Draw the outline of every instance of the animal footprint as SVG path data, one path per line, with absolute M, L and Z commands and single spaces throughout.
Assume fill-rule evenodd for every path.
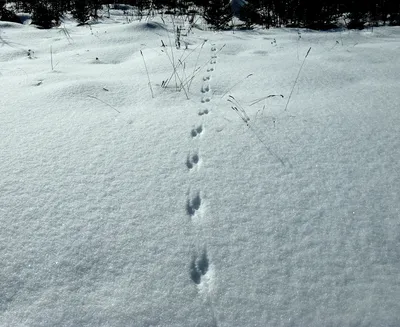
M 210 87 L 207 83 L 207 85 L 203 85 L 201 89 L 202 94 L 203 93 L 206 93 L 210 91 Z
M 213 69 L 215 68 L 211 67 L 207 69 L 207 72 L 212 72 L 215 70 Z
M 217 50 L 214 44 L 211 49 L 212 52 L 215 52 Z
M 200 208 L 201 204 L 201 198 L 200 193 L 197 193 L 195 196 L 190 199 L 187 200 L 186 210 L 188 215 L 192 217 L 193 217 Z
M 202 110 L 198 112 L 199 117 L 200 116 L 209 114 L 209 110 L 207 109 L 203 110 Z
M 197 165 L 198 164 L 200 159 L 199 160 L 199 155 L 197 154 L 195 154 L 191 156 L 189 155 L 186 162 L 186 167 L 187 165 L 188 169 L 193 169 L 195 165 Z M 198 209 L 197 207 L 196 211 Z
M 190 276 L 192 281 L 197 285 L 201 283 L 202 279 L 202 277 L 206 275 L 209 269 L 209 265 L 210 265 L 206 249 L 203 249 L 203 250 L 200 256 L 193 256 L 190 266 Z
M 208 75 L 203 77 L 203 81 L 208 81 L 212 78 Z
M 192 129 L 191 134 L 192 138 L 196 138 L 195 137 L 200 135 L 203 132 L 203 128 L 201 124 L 200 126 L 196 127 L 198 128 Z
M 211 98 L 209 97 L 203 97 L 201 100 L 202 103 L 206 103 L 211 101 Z
M 210 64 L 216 64 L 216 60 L 215 59 L 211 59 L 210 62 Z

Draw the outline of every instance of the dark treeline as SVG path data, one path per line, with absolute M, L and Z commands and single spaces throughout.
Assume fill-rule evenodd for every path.
M 372 26 L 383 25 L 398 25 L 400 20 L 400 0 L 321 0 L 317 1 L 313 0 L 290 0 L 286 1 L 272 0 L 249 0 L 245 6 L 241 9 L 241 18 L 251 25 L 254 21 L 267 27 L 274 26 L 305 27 L 317 29 L 328 29 L 337 27 L 340 20 L 344 21 L 348 28 L 362 28 L 368 25 Z
M 116 3 L 111 1 L 97 0 L 22 0 L 10 2 L 11 6 L 6 6 L 5 0 L 0 0 L 0 20 L 19 21 L 16 12 L 27 12 L 32 14 L 32 22 L 44 28 L 50 28 L 59 24 L 63 15 L 67 12 L 72 13 L 79 23 L 84 24 L 91 19 L 97 19 L 99 10 L 104 6 L 109 9 L 116 8 L 123 8 L 127 5 L 134 6 L 137 10 L 138 15 L 145 16 L 158 12 L 171 13 L 177 15 L 192 15 L 199 14 L 211 25 L 217 29 L 229 28 L 232 16 L 238 16 L 244 23 L 244 27 L 250 28 L 256 24 L 261 25 L 267 28 L 284 26 L 289 27 L 303 27 L 317 29 L 329 29 L 337 27 L 341 21 L 349 28 L 363 28 L 367 26 L 390 25 L 400 25 L 400 0 L 394 0 L 255 0 L 236 0 L 232 3 L 228 0 L 127 0 Z

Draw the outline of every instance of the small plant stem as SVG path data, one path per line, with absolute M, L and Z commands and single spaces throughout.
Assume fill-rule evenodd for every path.
M 141 55 L 143 60 L 146 72 L 148 79 L 148 83 L 152 96 L 153 99 L 154 97 L 154 95 L 150 79 L 149 74 L 146 63 L 144 56 L 142 51 L 140 50 Z
M 175 83 L 177 83 L 176 78 L 177 70 L 180 65 L 182 65 L 182 64 L 187 57 L 186 58 L 182 60 L 184 53 L 184 51 L 182 54 L 179 60 L 178 59 L 178 64 L 175 66 L 173 61 L 170 56 L 167 50 L 165 50 L 165 54 L 166 53 L 169 60 L 173 68 L 173 71 L 171 75 L 166 81 L 165 85 L 163 86 L 166 88 L 174 76 L 175 78 Z M 173 51 L 171 47 L 171 52 Z
M 103 103 L 111 108 L 117 112 L 118 113 L 122 113 L 114 107 L 112 106 L 106 102 L 94 96 L 92 96 L 88 95 L 89 98 L 92 98 L 97 100 Z
M 304 65 L 305 61 L 309 54 L 311 50 L 311 47 L 310 47 L 305 56 L 302 63 L 296 78 L 293 86 L 287 101 L 284 111 L 287 111 L 288 106 L 292 95 L 294 90 L 295 86 L 296 85 L 301 72 Z
M 231 95 L 230 95 L 227 101 L 231 103 L 234 106 L 230 106 L 242 120 L 246 125 L 252 132 L 256 137 L 264 146 L 270 154 L 274 157 L 284 166 L 285 166 L 285 164 L 284 160 L 271 149 L 266 143 L 258 134 L 258 133 L 255 129 L 250 122 L 250 118 L 247 114 L 245 110 L 235 98 Z
M 207 60 L 204 64 L 204 65 L 196 69 L 195 68 L 196 74 L 193 74 L 186 80 L 185 80 L 183 85 L 185 86 L 192 82 L 195 76 L 197 74 L 201 71 L 209 64 L 209 60 Z M 221 51 L 226 45 L 225 43 L 215 54 L 215 55 Z
M 173 78 L 177 68 L 178 68 L 178 66 L 185 62 L 185 60 L 201 45 L 199 45 L 191 51 L 183 58 L 184 55 L 186 50 L 183 52 L 179 60 L 179 65 L 176 67 L 175 67 L 173 72 L 169 78 L 167 79 L 165 84 L 164 87 L 167 87 L 172 78 Z M 166 51 L 167 56 L 169 56 L 168 52 Z M 165 47 L 164 43 L 162 43 L 163 45 L 163 47 Z M 171 63 L 171 59 L 169 59 L 170 61 Z M 186 81 L 186 79 L 183 80 Z M 197 61 L 196 64 L 197 66 Z
M 253 75 L 252 73 L 248 75 L 247 76 L 236 83 L 232 86 L 225 92 L 224 93 L 221 97 L 222 98 L 227 94 L 234 88 L 238 85 L 240 84 L 245 80 Z
M 53 57 L 52 46 L 50 46 L 50 50 L 51 64 L 51 70 L 53 71 L 54 70 L 53 61 Z
M 177 65 L 174 64 L 173 60 L 169 54 L 167 50 L 165 52 L 172 66 L 173 70 L 173 76 L 175 76 L 176 89 L 177 91 L 183 89 L 185 93 L 187 99 L 189 99 L 188 93 L 187 92 L 184 86 L 183 82 L 181 78 L 177 72 L 177 69 L 179 65 L 182 65 L 182 61 L 179 60 Z M 177 79 L 179 79 L 180 83 L 180 89 L 178 89 Z M 164 87 L 166 87 L 172 77 L 164 84 Z
M 199 58 L 200 56 L 205 43 L 208 41 L 206 40 L 205 39 L 201 45 L 201 47 L 199 53 L 197 57 L 193 71 L 192 76 L 194 76 L 196 72 L 196 67 L 198 63 Z M 193 81 L 193 78 L 191 78 L 189 83 L 188 86 L 188 90 L 189 90 Z
M 176 71 L 177 65 L 176 67 L 175 62 L 174 51 L 172 49 L 172 44 L 171 39 L 169 34 L 168 32 L 168 37 L 171 50 L 172 65 L 174 69 L 175 83 L 176 89 L 178 90 Z M 173 22 L 173 26 L 175 29 L 174 20 Z M 166 51 L 167 53 L 167 48 Z M 169 60 L 171 61 L 171 59 Z

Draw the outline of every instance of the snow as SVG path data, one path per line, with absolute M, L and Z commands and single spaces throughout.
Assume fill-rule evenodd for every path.
M 182 49 L 175 49 L 174 27 L 168 17 L 124 24 L 125 17 L 114 12 L 112 18 L 90 27 L 78 27 L 72 20 L 53 30 L 40 30 L 31 26 L 0 22 L 0 241 L 0 326 L 400 326 L 400 168 L 400 83 L 400 28 L 383 27 L 362 31 L 315 32 L 307 30 L 280 29 L 216 32 L 194 28 L 182 40 Z M 189 90 L 177 92 L 175 86 L 181 82 L 173 76 L 167 88 L 160 87 L 173 73 L 170 60 L 185 62 L 177 69 L 181 80 L 194 76 Z M 152 99 L 143 59 L 145 60 L 154 94 Z M 239 115 L 242 109 L 250 119 L 248 127 Z M 298 80 L 294 83 L 304 61 Z

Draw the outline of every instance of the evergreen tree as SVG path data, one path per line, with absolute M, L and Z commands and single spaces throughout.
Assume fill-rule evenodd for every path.
M 246 28 L 249 29 L 253 27 L 253 25 L 258 24 L 262 24 L 262 16 L 258 13 L 259 9 L 251 2 L 247 2 L 240 8 L 239 15 L 240 20 L 242 20 L 245 24 Z
M 79 23 L 80 24 L 84 24 L 88 22 L 90 18 L 91 14 L 91 9 L 88 1 L 84 0 L 76 0 L 72 2 L 72 10 L 71 12 L 73 16 Z
M 0 21 L 6 21 L 18 23 L 22 23 L 21 22 L 18 16 L 13 12 L 5 8 L 5 4 L 1 5 L 0 3 Z
M 211 0 L 208 5 L 204 10 L 203 16 L 207 23 L 211 25 L 218 30 L 226 29 L 228 26 L 232 18 L 232 11 L 231 6 L 229 0 Z
M 363 29 L 367 21 L 368 15 L 368 7 L 369 3 L 364 1 L 365 0 L 351 0 L 347 7 L 349 13 L 347 27 L 350 29 Z
M 45 0 L 41 0 L 37 1 L 28 3 L 32 8 L 32 23 L 46 29 L 48 29 L 59 24 L 63 13 L 58 0 L 51 0 L 53 1 Z
M 238 5 L 241 1 L 243 5 L 239 10 L 235 7 L 235 15 L 245 22 L 246 27 L 250 28 L 255 24 L 260 24 L 266 27 L 275 26 L 307 27 L 317 29 L 333 28 L 341 15 L 348 15 L 348 28 L 362 28 L 368 24 L 376 25 L 381 24 L 400 25 L 400 0 L 320 0 L 316 2 L 312 0 L 235 0 Z M 114 3 L 116 9 L 116 1 L 98 0 L 21 0 L 7 1 L 13 6 L 4 8 L 5 0 L 0 0 L 0 19 L 6 20 L 19 21 L 18 16 L 14 14 L 21 11 L 32 14 L 33 23 L 46 28 L 59 24 L 62 15 L 66 12 L 72 12 L 73 16 L 81 23 L 87 23 L 91 17 L 97 17 L 99 8 L 104 4 Z M 232 16 L 232 9 L 230 0 L 124 0 L 125 5 L 118 5 L 119 8 L 128 8 L 128 4 L 136 7 L 140 15 L 148 15 L 156 9 L 166 9 L 173 14 L 183 14 L 198 11 L 214 29 L 224 29 L 228 27 Z
M 396 0 L 386 0 L 388 1 L 384 1 L 383 10 L 385 10 L 386 16 L 389 21 L 389 25 L 393 25 L 392 26 L 396 25 L 400 25 L 400 1 Z
M 81 24 L 85 24 L 89 21 L 91 17 L 93 17 L 97 18 L 97 12 L 101 7 L 101 1 L 97 0 L 73 0 L 72 3 L 72 9 L 71 11 L 74 18 Z
M 333 28 L 337 27 L 335 23 L 338 16 L 338 7 L 335 1 L 329 0 L 320 0 L 317 4 L 312 0 L 303 0 L 300 2 L 302 10 L 300 18 L 301 20 L 301 26 L 320 30 L 324 30 Z
M 31 12 L 33 11 L 35 6 L 37 5 L 39 1 L 37 0 L 21 0 L 14 3 L 16 4 L 16 8 L 17 10 L 21 10 L 27 12 Z
M 257 6 L 259 9 L 261 24 L 267 28 L 269 28 L 272 24 L 274 16 L 272 8 L 273 8 L 272 0 L 259 0 L 259 5 Z

